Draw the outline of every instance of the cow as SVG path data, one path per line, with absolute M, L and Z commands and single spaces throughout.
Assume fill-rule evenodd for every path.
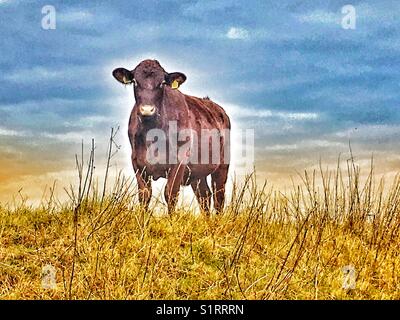
M 209 97 L 199 98 L 181 93 L 179 88 L 186 80 L 186 75 L 180 72 L 167 73 L 157 60 L 148 59 L 141 62 L 132 70 L 121 68 L 114 69 L 112 74 L 115 79 L 124 85 L 133 84 L 135 103 L 131 112 L 128 127 L 128 134 L 132 151 L 131 161 L 135 172 L 138 187 L 139 203 L 147 209 L 152 195 L 152 180 L 156 180 L 161 177 L 167 179 L 164 194 L 169 214 L 173 213 L 181 186 L 191 186 L 202 211 L 209 216 L 212 196 L 215 210 L 218 214 L 223 210 L 225 197 L 225 186 L 227 181 L 230 156 L 229 134 L 231 127 L 230 119 L 222 107 L 212 101 Z M 167 146 L 165 150 L 156 150 L 154 154 L 163 153 L 169 158 L 163 163 L 154 163 L 149 157 L 149 152 L 156 142 L 148 137 L 151 132 L 158 132 L 165 133 L 164 138 L 174 124 L 178 132 L 188 130 L 193 133 L 188 135 L 184 141 L 176 141 L 176 149 L 185 145 L 187 149 L 174 162 L 173 139 L 167 136 Z M 216 142 L 211 138 L 206 137 L 206 146 L 209 142 L 208 150 L 204 151 L 204 144 L 197 143 L 206 130 L 219 132 L 219 140 L 217 144 L 218 161 L 193 161 L 192 155 L 197 155 L 203 159 L 210 159 L 212 155 L 203 155 L 211 150 L 215 150 L 211 144 Z M 212 194 L 207 182 L 207 178 L 211 174 Z

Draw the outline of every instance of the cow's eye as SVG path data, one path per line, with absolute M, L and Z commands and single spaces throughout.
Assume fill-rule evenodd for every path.
M 138 84 L 135 78 L 134 77 L 132 81 L 135 87 L 139 86 L 138 85 Z
M 166 85 L 166 81 L 164 79 L 160 85 L 160 88 L 162 88 L 165 83 Z

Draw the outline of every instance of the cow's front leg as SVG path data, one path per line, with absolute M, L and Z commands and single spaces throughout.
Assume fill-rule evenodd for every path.
M 174 211 L 178 198 L 180 186 L 181 186 L 184 174 L 185 166 L 185 165 L 180 164 L 172 169 L 169 173 L 167 182 L 164 193 L 165 199 L 167 203 L 168 209 L 168 213 L 170 214 Z
M 148 208 L 152 193 L 151 178 L 144 170 L 139 170 L 139 168 L 138 167 L 134 165 L 134 169 L 136 173 L 136 177 L 138 186 L 138 191 L 139 203 L 147 210 Z
M 144 177 L 141 175 L 137 174 L 136 176 L 138 181 L 139 201 L 141 205 L 143 205 L 146 210 L 148 209 L 150 200 L 152 195 L 152 191 L 151 180 L 149 176 Z

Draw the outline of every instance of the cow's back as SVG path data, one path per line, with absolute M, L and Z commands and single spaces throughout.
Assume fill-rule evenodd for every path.
M 188 106 L 189 110 L 189 114 L 191 118 L 191 123 L 193 127 L 197 131 L 203 129 L 217 129 L 221 130 L 226 129 L 230 129 L 230 121 L 224 109 L 220 106 L 212 101 L 208 98 L 200 98 L 192 96 L 185 95 L 186 102 Z
M 225 134 L 229 135 L 229 131 L 231 127 L 230 120 L 225 111 L 222 107 L 212 101 L 208 98 L 201 98 L 185 95 L 186 102 L 188 107 L 191 128 L 197 132 L 198 139 L 198 164 L 189 164 L 190 172 L 185 173 L 185 179 L 186 183 L 206 176 L 217 170 L 222 163 L 226 164 L 227 159 L 224 150 L 229 143 L 229 139 L 220 139 L 220 146 L 219 150 L 215 150 L 211 145 L 212 141 L 210 139 L 209 150 L 209 161 L 207 164 L 201 163 L 203 150 L 201 141 L 202 137 L 202 130 L 212 130 L 216 129 Z M 211 150 L 218 152 L 219 163 L 213 163 Z

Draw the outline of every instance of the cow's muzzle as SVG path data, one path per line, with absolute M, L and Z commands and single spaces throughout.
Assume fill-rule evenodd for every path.
M 152 116 L 154 115 L 156 111 L 156 107 L 153 105 L 142 105 L 139 107 L 139 111 L 140 115 L 145 116 Z

